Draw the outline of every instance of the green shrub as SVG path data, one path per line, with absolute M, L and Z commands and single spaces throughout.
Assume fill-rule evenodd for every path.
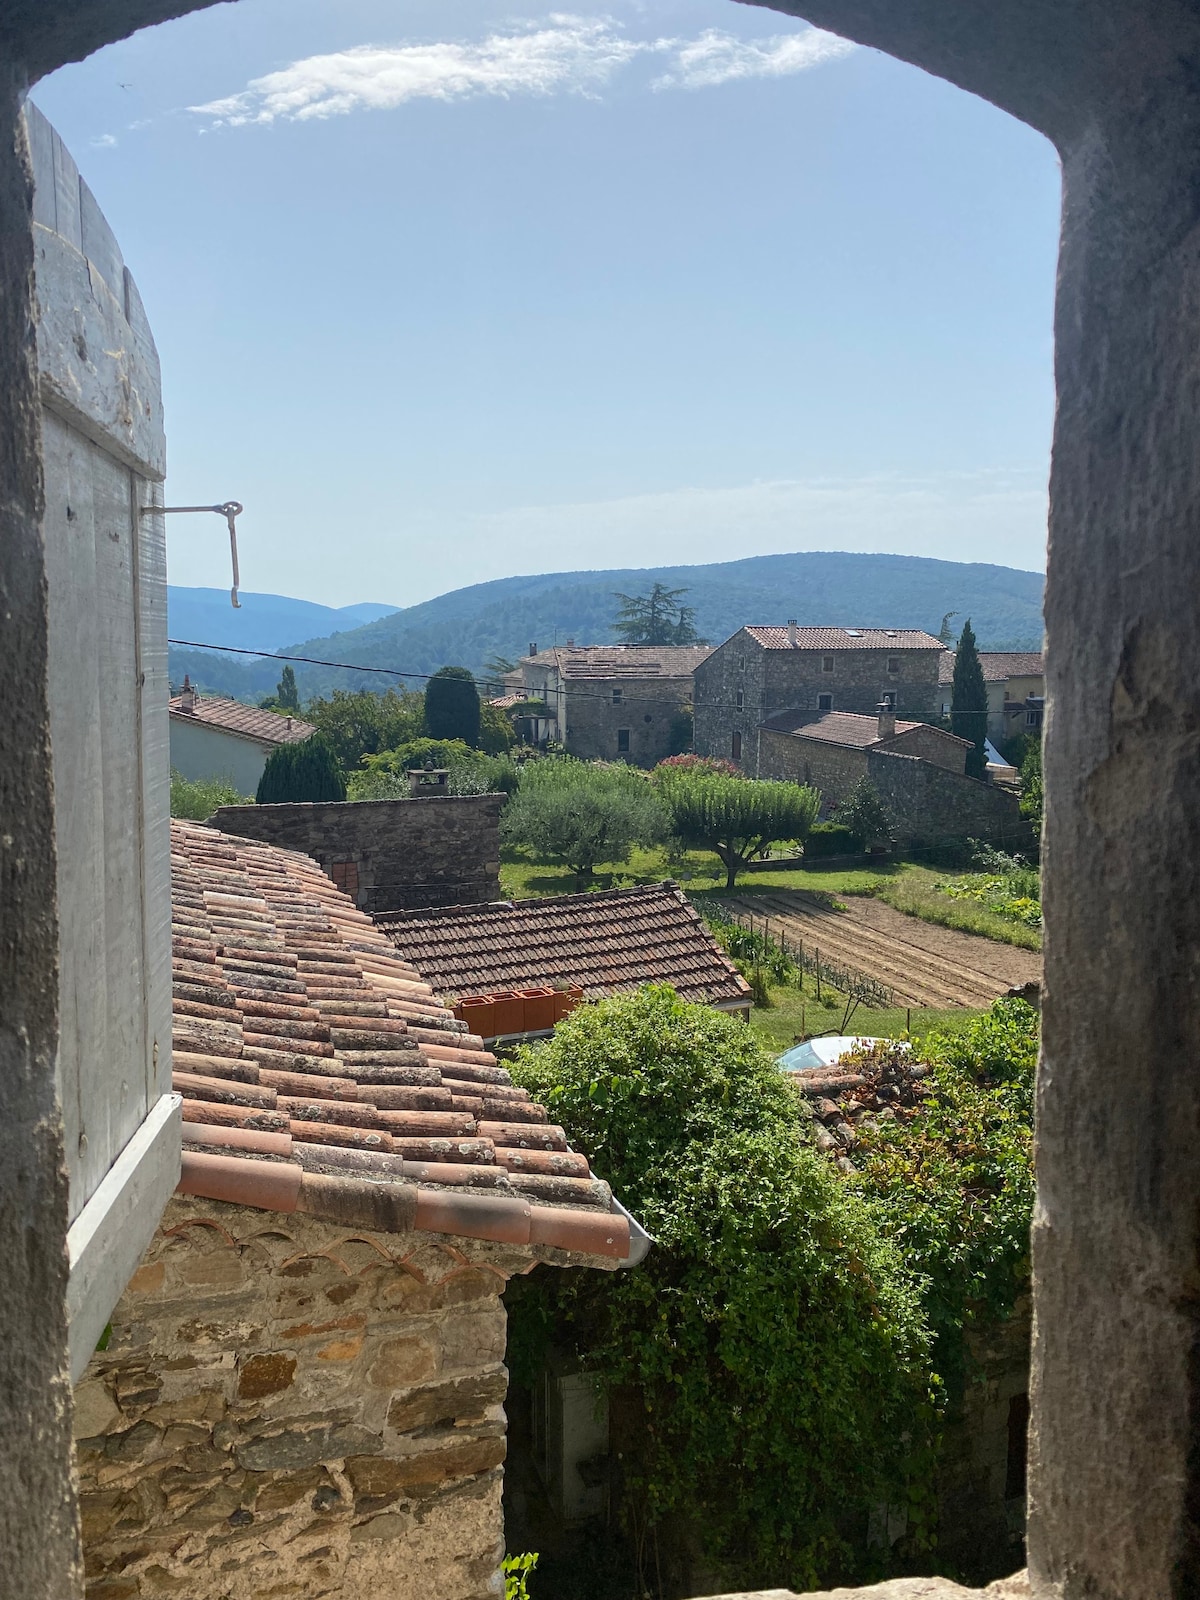
M 585 763 L 568 758 L 537 760 L 523 768 L 519 787 L 506 806 L 501 819 L 501 837 L 507 844 L 524 846 L 547 860 L 565 862 L 580 878 L 590 875 L 597 863 L 619 864 L 628 861 L 634 846 L 658 843 L 666 833 L 666 817 L 652 788 L 641 772 L 618 764 Z
M 346 783 L 332 747 L 322 734 L 318 733 L 301 742 L 278 746 L 268 758 L 259 782 L 256 798 L 258 804 L 342 801 L 346 800 Z
M 185 778 L 172 768 L 170 795 L 170 815 L 175 818 L 206 822 L 219 806 L 249 803 L 251 797 L 241 795 L 229 779 L 217 778 L 190 780 Z
M 861 846 L 849 827 L 835 822 L 817 822 L 811 829 L 804 845 L 804 855 L 806 859 L 822 858 L 861 853 Z
M 864 776 L 857 781 L 844 801 L 837 806 L 831 820 L 849 830 L 859 850 L 878 845 L 890 845 L 894 837 L 892 820 L 875 786 Z
M 633 1533 L 684 1517 L 729 1588 L 786 1584 L 800 1591 L 870 1568 L 864 1537 L 868 1509 L 881 1501 L 927 1507 L 928 1440 L 932 1419 L 926 1335 L 915 1284 L 873 1219 L 871 1208 L 802 1137 L 793 1089 L 743 1024 L 657 985 L 575 1011 L 545 1046 L 519 1050 L 512 1076 L 546 1107 L 655 1239 L 646 1261 L 629 1274 L 541 1274 L 511 1290 L 510 1355 L 519 1379 L 531 1381 L 546 1337 L 574 1352 L 605 1389 L 636 1395 L 642 1424 L 623 1451 L 620 1511 Z

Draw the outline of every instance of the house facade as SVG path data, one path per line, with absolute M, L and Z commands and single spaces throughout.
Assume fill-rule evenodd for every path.
M 570 644 L 538 653 L 536 646 L 517 664 L 524 693 L 545 703 L 552 723 L 550 736 L 565 745 L 569 753 L 585 760 L 621 760 L 647 768 L 687 746 L 686 712 L 693 699 L 694 671 L 710 655 L 710 646 L 577 646 Z
M 748 626 L 739 630 L 695 668 L 695 749 L 698 754 L 734 760 L 751 776 L 765 776 L 760 770 L 760 727 L 780 712 L 814 713 L 843 712 L 873 716 L 881 703 L 888 702 L 897 713 L 928 717 L 939 715 L 939 663 L 946 650 L 939 640 L 921 631 L 828 627 L 801 627 L 789 622 L 786 626 Z
M 172 823 L 174 1086 L 184 1103 L 181 1183 L 75 1392 L 75 1431 L 89 1593 L 107 1600 L 143 1600 L 175 1592 L 194 1600 L 260 1600 L 265 1594 L 416 1600 L 491 1600 L 502 1591 L 506 1281 L 540 1263 L 613 1269 L 639 1259 L 647 1241 L 546 1115 L 432 994 L 430 988 L 308 858 L 192 824 Z
M 1040 735 L 1043 721 L 1045 690 L 1043 652 L 979 652 L 988 698 L 987 738 L 997 747 L 1019 734 Z M 949 715 L 956 652 L 946 651 L 940 662 L 939 671 L 941 710 L 943 715 Z

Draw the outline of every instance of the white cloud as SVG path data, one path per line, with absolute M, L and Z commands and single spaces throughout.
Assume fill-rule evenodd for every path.
M 301 60 L 252 81 L 237 94 L 188 109 L 230 126 L 323 118 L 368 109 L 393 109 L 413 99 L 457 100 L 482 96 L 598 94 L 622 68 L 643 56 L 666 58 L 671 68 L 653 86 L 697 88 L 752 76 L 778 76 L 802 71 L 848 53 L 852 44 L 814 29 L 748 42 L 710 29 L 695 39 L 631 39 L 610 19 L 554 14 L 543 24 L 525 24 L 475 43 L 449 41 L 391 46 L 366 45 Z
M 115 147 L 118 143 L 117 137 L 110 133 L 106 133 L 93 137 L 90 142 L 91 146 L 95 148 L 108 148 Z
M 693 41 L 676 42 L 674 70 L 656 79 L 655 89 L 679 87 L 693 89 L 713 86 L 738 79 L 787 76 L 848 55 L 855 47 L 851 42 L 816 29 L 750 41 L 739 39 L 715 29 L 708 29 Z

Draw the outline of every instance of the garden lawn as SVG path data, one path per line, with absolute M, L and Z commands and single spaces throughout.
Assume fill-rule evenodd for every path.
M 502 847 L 500 878 L 505 898 L 519 899 L 674 880 L 689 892 L 717 897 L 725 895 L 725 872 L 714 854 L 700 850 L 689 851 L 680 857 L 670 856 L 663 846 L 635 849 L 628 864 L 599 867 L 592 879 L 580 882 L 568 867 L 536 861 L 526 849 Z M 905 863 L 887 863 L 881 867 L 838 869 L 815 867 L 747 872 L 740 876 L 734 893 L 739 896 L 783 888 L 850 894 L 872 894 L 877 887 L 916 869 Z
M 750 1026 L 765 1048 L 776 1054 L 791 1048 L 798 1038 L 841 1033 L 846 997 L 823 982 L 821 1003 L 816 1000 L 814 979 L 806 975 L 803 990 L 793 984 L 771 988 L 771 1007 L 752 1007 Z M 984 1012 L 971 1009 L 894 1008 L 877 1010 L 859 1006 L 844 1031 L 851 1036 L 898 1038 L 932 1032 L 961 1033 Z

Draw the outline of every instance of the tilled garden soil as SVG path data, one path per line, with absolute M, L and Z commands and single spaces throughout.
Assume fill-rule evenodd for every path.
M 823 960 L 860 971 L 893 989 L 898 1005 L 938 1008 L 983 1007 L 1010 989 L 1041 980 L 1041 954 L 922 921 L 868 896 L 846 898 L 844 911 L 834 911 L 802 891 L 782 890 L 736 897 L 726 902 L 733 910 L 769 924 L 765 931 L 785 934 L 788 941 L 819 949 Z

